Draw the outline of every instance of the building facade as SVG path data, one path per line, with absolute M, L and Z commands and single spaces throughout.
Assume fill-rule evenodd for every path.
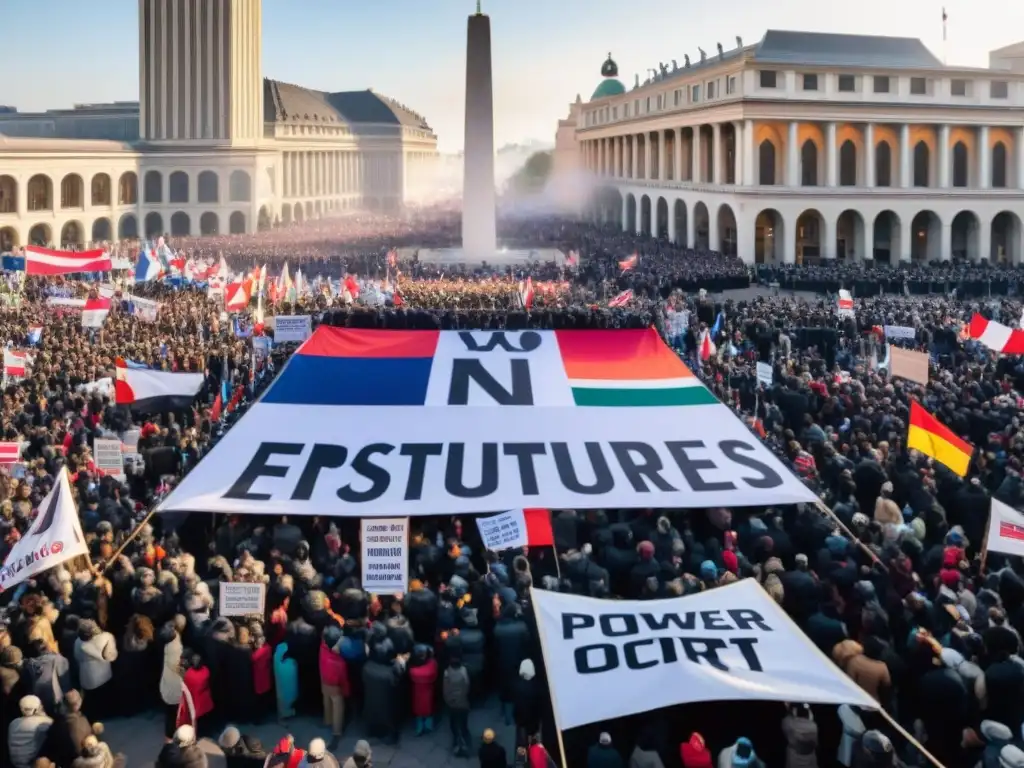
M 660 235 L 690 247 L 736 254 L 746 262 L 795 262 L 835 258 L 884 262 L 944 260 L 952 257 L 1015 263 L 1021 262 L 1024 206 L 1024 44 L 993 51 L 988 69 L 947 68 L 916 39 L 769 31 L 759 43 L 701 55 L 698 62 L 658 66 L 644 84 L 637 79 L 631 90 L 601 86 L 589 102 L 571 106 L 572 128 L 559 124 L 561 165 L 575 161 L 590 173 L 595 186 L 589 213 L 631 231 Z
M 261 77 L 261 0 L 139 0 L 139 103 L 123 102 L 28 115 L 0 108 L 0 251 L 30 243 L 69 246 L 110 239 L 247 233 L 316 218 L 353 208 L 392 211 L 431 196 L 438 158 L 436 136 L 422 115 L 372 90 L 325 93 Z

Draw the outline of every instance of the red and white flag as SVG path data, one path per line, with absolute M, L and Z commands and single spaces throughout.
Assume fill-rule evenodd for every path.
M 9 465 L 19 462 L 21 447 L 21 442 L 0 442 L 0 465 Z
M 988 348 L 1001 354 L 1010 355 L 1017 355 L 1024 354 L 1024 330 L 1016 329 L 988 319 L 975 312 L 968 327 L 969 337 L 980 342 Z
M 56 275 L 89 272 L 101 272 L 110 271 L 112 267 L 111 257 L 107 251 L 100 249 L 79 252 L 47 249 L 35 246 L 25 246 L 25 270 L 28 275 Z
M 838 315 L 845 317 L 853 317 L 855 313 L 853 297 L 849 291 L 845 289 L 840 289 L 838 294 L 837 305 Z
M 608 307 L 620 307 L 624 306 L 633 299 L 633 290 L 628 289 L 623 291 L 608 302 Z
M 619 261 L 619 266 L 622 272 L 628 271 L 635 268 L 638 262 L 638 254 L 636 252 L 626 259 Z
M 107 298 L 89 298 L 84 305 L 82 315 L 82 328 L 102 328 L 111 307 L 111 301 Z
M 225 308 L 229 311 L 241 311 L 247 308 L 251 299 L 251 293 L 252 281 L 248 279 L 237 281 L 228 285 L 225 290 Z
M 397 252 L 393 249 L 388 251 L 387 256 L 387 263 L 389 267 L 394 268 L 397 263 Z
M 519 292 L 523 308 L 530 309 L 532 306 L 534 298 L 534 288 L 532 282 L 532 277 L 527 277 L 526 282 L 520 282 Z
M 25 353 L 15 351 L 8 349 L 4 349 L 4 369 L 3 373 L 4 377 L 13 378 L 22 378 L 26 376 L 26 369 L 27 363 Z
M 699 350 L 699 355 L 702 362 L 706 362 L 716 355 L 717 351 L 716 345 L 714 343 L 711 339 L 711 335 L 709 329 L 704 329 Z

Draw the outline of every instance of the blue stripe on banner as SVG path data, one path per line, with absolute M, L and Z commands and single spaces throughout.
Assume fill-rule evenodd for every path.
M 263 397 L 262 402 L 275 404 L 314 405 L 421 406 L 425 404 L 433 358 L 351 358 L 312 356 L 295 354 L 285 368 Z

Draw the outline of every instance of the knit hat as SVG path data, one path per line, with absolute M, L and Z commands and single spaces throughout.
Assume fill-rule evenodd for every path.
M 187 724 L 178 727 L 174 734 L 174 742 L 181 746 L 189 746 L 195 742 L 196 736 L 193 726 Z
M 312 759 L 312 761 L 318 761 L 324 758 L 327 750 L 326 743 L 322 738 L 313 738 L 310 743 L 307 751 L 308 757 Z
M 1001 749 L 999 755 L 999 764 L 1000 768 L 1024 768 L 1024 752 L 1018 747 L 1009 743 Z
M 23 716 L 35 714 L 42 711 L 42 704 L 41 699 L 37 696 L 31 694 L 22 697 L 19 702 L 19 708 Z
M 238 728 L 232 726 L 228 726 L 221 735 L 218 740 L 219 745 L 225 749 L 230 749 L 236 746 L 241 739 L 241 734 Z
M 738 558 L 734 552 L 726 550 L 722 554 L 722 560 L 727 571 L 734 574 L 738 572 Z
M 364 740 L 360 740 L 356 742 L 353 752 L 353 757 L 370 758 L 372 755 L 370 746 L 368 742 Z
M 712 581 L 717 579 L 718 575 L 718 569 L 714 562 L 710 560 L 705 560 L 700 567 L 700 576 L 703 581 Z
M 650 541 L 642 541 L 637 545 L 637 549 L 642 559 L 649 559 L 653 557 L 655 552 L 655 547 Z
M 599 743 L 604 746 L 609 746 L 612 742 L 611 736 L 606 732 L 602 732 L 599 736 Z
M 980 725 L 980 732 L 983 738 L 987 741 L 997 740 L 1006 741 L 1010 741 L 1013 737 L 1012 730 L 1007 726 L 1002 723 L 992 720 L 983 720 Z

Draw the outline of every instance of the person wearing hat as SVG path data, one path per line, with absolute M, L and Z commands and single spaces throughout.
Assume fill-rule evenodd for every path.
M 77 690 L 71 690 L 65 694 L 58 713 L 49 729 L 42 753 L 60 766 L 69 764 L 79 755 L 81 746 L 85 738 L 93 733 L 90 723 L 82 713 L 82 696 Z
M 352 755 L 347 758 L 342 768 L 368 768 L 373 764 L 371 763 L 372 753 L 371 748 L 368 742 L 364 740 L 360 740 L 356 742 Z
M 508 767 L 506 750 L 496 740 L 495 732 L 489 728 L 483 732 L 481 744 L 478 751 L 479 764 L 480 768 L 506 768 Z
M 314 738 L 311 742 L 304 758 L 299 764 L 299 768 L 340 768 L 340 764 L 333 754 L 328 751 L 327 746 L 324 740 L 320 738 Z
M 897 768 L 903 765 L 897 759 L 892 742 L 886 735 L 876 730 L 865 731 L 858 748 L 854 752 L 854 759 L 851 768 Z
M 259 739 L 242 734 L 236 726 L 227 726 L 218 739 L 218 744 L 221 748 L 225 756 L 226 768 L 262 768 L 266 760 L 266 754 Z
M 35 695 L 25 695 L 19 703 L 21 716 L 13 721 L 8 729 L 7 740 L 11 768 L 32 768 L 32 764 L 41 751 L 53 721 L 44 711 L 42 701 Z
M 110 697 L 115 687 L 111 682 L 113 674 L 113 662 L 117 660 L 118 654 L 117 643 L 111 633 L 103 631 L 95 621 L 84 619 L 79 623 L 79 637 L 76 642 L 74 654 L 79 668 L 79 680 L 84 696 L 86 713 L 93 719 L 103 718 L 110 710 Z
M 170 743 L 164 745 L 157 758 L 154 768 L 208 768 L 208 761 L 206 755 L 196 741 L 195 731 L 191 725 L 181 725 L 175 732 Z
M 9 645 L 0 649 L 0 734 L 6 734 L 10 724 L 20 714 L 19 705 L 20 700 L 26 693 L 26 689 L 22 679 L 22 669 L 23 655 L 21 649 L 16 646 Z M 7 763 L 7 740 L 0 735 L 0 766 Z
M 591 745 L 588 750 L 586 768 L 625 768 L 626 764 L 623 758 L 612 744 L 611 736 L 606 732 L 601 732 L 597 743 Z

